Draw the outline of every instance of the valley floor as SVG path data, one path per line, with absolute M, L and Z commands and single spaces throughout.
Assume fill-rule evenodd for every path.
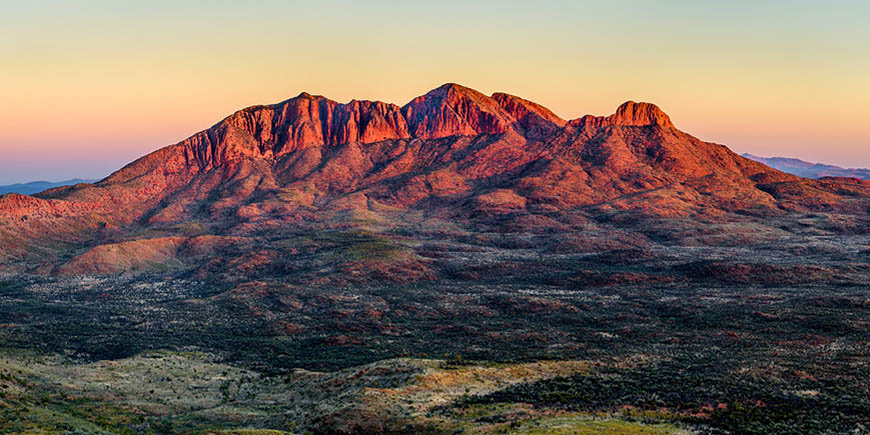
M 0 329 L 6 347 L 0 354 L 0 433 L 51 433 L 75 430 L 86 433 L 202 433 L 232 430 L 265 429 L 295 433 L 426 433 L 845 433 L 870 428 L 870 368 L 868 364 L 867 298 L 852 288 L 740 289 L 739 295 L 722 288 L 672 289 L 643 290 L 628 288 L 589 293 L 569 292 L 586 311 L 566 308 L 565 293 L 536 291 L 526 300 L 494 296 L 477 306 L 469 301 L 454 310 L 498 310 L 498 315 L 429 318 L 429 324 L 371 323 L 371 314 L 345 313 L 343 335 L 335 336 L 337 326 L 308 324 L 259 337 L 243 330 L 241 317 L 235 331 L 190 327 L 197 317 L 162 316 L 158 303 L 146 310 L 155 330 L 123 333 L 124 324 L 105 313 L 89 317 L 52 311 L 51 304 L 23 296 L 6 286 L 4 308 L 29 306 L 39 322 L 20 316 Z M 432 298 L 427 307 L 444 297 L 443 287 L 411 292 L 417 298 Z M 513 311 L 519 303 L 548 306 L 543 312 Z M 410 357 L 379 359 L 402 348 Z
M 292 432 L 299 431 L 373 433 L 387 431 L 491 433 L 640 433 L 664 434 L 686 432 L 671 423 L 649 424 L 630 414 L 577 412 L 531 406 L 523 403 L 497 404 L 466 404 L 475 397 L 483 397 L 511 386 L 574 375 L 591 376 L 595 365 L 584 361 L 546 361 L 516 364 L 460 364 L 456 361 L 408 359 L 387 360 L 329 373 L 298 370 L 287 375 L 271 376 L 215 362 L 213 356 L 192 352 L 154 352 L 127 359 L 80 364 L 63 357 L 4 351 L 0 357 L 3 397 L 0 407 L 0 428 L 4 433 L 77 431 L 81 433 L 145 432 L 201 432 L 266 433 Z M 629 366 L 645 363 L 640 357 L 616 365 Z
M 612 250 L 591 254 L 542 255 L 533 249 L 485 247 L 457 244 L 419 251 L 439 261 L 440 280 L 408 282 L 311 283 L 288 271 L 250 281 L 202 281 L 191 275 L 136 275 L 53 277 L 41 275 L 4 275 L 0 281 L 0 433 L 205 433 L 265 431 L 329 433 L 866 433 L 870 428 L 870 302 L 868 296 L 870 241 L 864 237 L 816 238 L 802 245 L 723 247 L 656 247 L 652 250 Z M 341 250 L 383 248 L 367 238 L 342 238 Z M 316 253 L 299 261 L 330 261 L 332 257 Z M 299 266 L 304 275 L 319 269 Z

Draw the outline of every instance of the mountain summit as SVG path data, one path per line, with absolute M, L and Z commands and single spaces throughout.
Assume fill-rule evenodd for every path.
M 650 103 L 637 103 L 629 100 L 618 107 L 616 113 L 608 118 L 610 122 L 616 125 L 644 126 L 651 125 L 657 125 L 672 128 L 674 127 L 669 117 L 655 105 Z
M 346 104 L 305 93 L 277 104 L 246 108 L 179 143 L 158 150 L 131 163 L 100 182 L 57 188 L 30 197 L 0 196 L 0 237 L 7 241 L 0 250 L 0 263 L 33 265 L 36 260 L 64 272 L 100 270 L 109 251 L 105 244 L 138 243 L 141 234 L 158 232 L 174 239 L 148 249 L 157 259 L 172 258 L 189 249 L 211 256 L 232 237 L 243 240 L 288 231 L 309 231 L 315 228 L 373 225 L 379 231 L 399 231 L 414 220 L 418 226 L 436 219 L 467 229 L 534 234 L 549 231 L 573 231 L 603 224 L 614 230 L 650 234 L 665 220 L 724 222 L 808 212 L 867 213 L 870 187 L 854 180 L 804 180 L 740 156 L 721 145 L 704 142 L 677 129 L 666 114 L 652 103 L 625 102 L 610 116 L 585 116 L 566 122 L 541 105 L 503 92 L 488 96 L 458 84 L 445 84 L 400 107 L 390 103 L 354 100 Z M 197 227 L 199 236 L 222 237 L 221 242 L 192 241 L 190 232 L 177 229 Z M 85 251 L 68 251 L 58 246 L 85 246 Z M 78 256 L 70 264 L 63 264 L 70 255 Z M 670 235 L 675 241 L 689 236 Z

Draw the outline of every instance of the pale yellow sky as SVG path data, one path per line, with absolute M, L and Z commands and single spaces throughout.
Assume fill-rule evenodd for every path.
M 306 91 L 339 100 L 374 99 L 401 104 L 445 82 L 458 82 L 486 93 L 505 91 L 536 101 L 566 118 L 610 113 L 626 99 L 654 102 L 669 114 L 678 127 L 701 138 L 726 144 L 736 151 L 765 155 L 783 155 L 849 166 L 870 167 L 870 39 L 868 2 L 788 2 L 743 2 L 619 1 L 606 5 L 574 1 L 510 2 L 349 2 L 332 0 L 316 3 L 266 1 L 250 3 L 192 1 L 121 5 L 111 2 L 37 2 L 6 8 L 0 20 L 0 182 L 103 176 L 144 153 L 177 142 L 245 106 L 276 102 Z

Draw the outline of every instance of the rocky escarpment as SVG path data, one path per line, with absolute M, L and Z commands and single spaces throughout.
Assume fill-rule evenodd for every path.
M 633 201 L 631 206 L 619 201 L 607 206 L 642 208 L 655 214 L 692 214 L 700 207 L 726 212 L 742 209 L 779 209 L 779 199 L 787 197 L 789 208 L 819 207 L 819 200 L 802 200 L 791 193 L 794 189 L 818 193 L 832 190 L 827 184 L 805 182 L 739 156 L 719 145 L 706 143 L 676 129 L 668 116 L 654 104 L 625 102 L 610 116 L 586 116 L 567 122 L 536 103 L 499 92 L 490 97 L 460 85 L 446 84 L 402 106 L 372 101 L 354 101 L 344 104 L 306 93 L 277 104 L 244 109 L 190 138 L 141 158 L 97 184 L 57 190 L 42 195 L 43 199 L 64 200 L 106 213 L 123 211 L 124 219 L 151 222 L 183 221 L 195 211 L 216 217 L 242 205 L 260 214 L 311 206 L 357 191 L 388 206 L 410 207 L 487 202 L 466 201 L 499 189 L 521 196 L 528 209 L 592 206 L 639 193 L 649 194 L 663 188 L 704 193 L 667 199 L 669 203 Z M 282 205 L 254 205 L 288 188 L 294 199 Z M 840 202 L 834 193 L 825 195 L 824 207 L 837 207 Z M 799 188 L 788 188 L 789 183 L 804 184 Z
M 376 101 L 352 101 L 344 105 L 324 97 L 303 93 L 292 99 L 270 106 L 255 106 L 236 112 L 208 130 L 198 133 L 175 146 L 173 152 L 178 158 L 167 160 L 165 155 L 139 161 L 109 178 L 113 183 L 128 180 L 153 169 L 153 160 L 159 161 L 163 170 L 181 172 L 192 167 L 198 170 L 206 170 L 240 158 L 276 159 L 312 148 L 329 148 L 350 143 L 366 144 L 392 140 L 421 139 L 435 139 L 453 136 L 497 135 L 512 131 L 524 135 L 545 136 L 553 134 L 566 123 L 548 110 L 534 103 L 504 93 L 488 97 L 474 90 L 454 84 L 447 84 L 413 100 L 403 107 Z
M 621 125 L 626 126 L 638 126 L 638 127 L 655 125 L 664 128 L 675 128 L 669 117 L 659 108 L 655 105 L 650 103 L 637 103 L 633 101 L 628 101 L 619 106 L 614 114 L 605 117 L 588 115 L 570 122 L 571 125 L 579 127 L 590 127 L 599 128 L 607 126 Z
M 625 102 L 611 116 L 588 116 L 566 121 L 537 103 L 501 92 L 488 96 L 460 85 L 446 84 L 401 106 L 375 101 L 339 102 L 305 93 L 277 104 L 245 108 L 185 140 L 142 157 L 99 182 L 59 188 L 32 197 L 11 196 L 0 199 L 0 230 L 20 241 L 46 236 L 54 239 L 91 238 L 94 243 L 120 243 L 145 229 L 207 221 L 211 234 L 249 237 L 276 229 L 301 228 L 324 219 L 341 226 L 357 220 L 395 224 L 394 214 L 412 212 L 447 218 L 459 225 L 487 224 L 495 231 L 544 231 L 575 226 L 578 213 L 621 225 L 635 225 L 667 219 L 699 219 L 727 221 L 741 215 L 771 216 L 791 212 L 866 213 L 870 187 L 841 180 L 804 180 L 742 157 L 721 145 L 704 142 L 677 129 L 664 111 L 649 103 Z M 107 225 L 117 230 L 99 230 Z

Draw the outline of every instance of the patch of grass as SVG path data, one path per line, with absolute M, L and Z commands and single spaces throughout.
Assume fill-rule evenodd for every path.
M 330 233 L 323 235 L 319 238 L 321 242 L 336 246 L 336 248 L 333 252 L 341 256 L 348 257 L 351 261 L 363 260 L 388 261 L 407 251 L 403 247 L 391 241 L 386 237 L 367 231 L 358 230 L 356 231 L 350 231 Z
M 96 424 L 65 412 L 62 407 L 55 404 L 36 404 L 20 403 L 9 403 L 4 407 L 0 407 L 0 433 L 30 433 L 34 434 L 45 433 L 73 433 L 71 432 L 94 434 L 110 434 L 111 432 Z
M 623 435 L 641 434 L 648 435 L 658 435 L 683 434 L 688 432 L 670 424 L 647 424 L 611 419 L 598 419 L 585 416 L 569 416 L 565 417 L 554 417 L 537 419 L 519 424 L 515 427 L 510 428 L 509 432 L 513 434 L 542 435 Z
M 278 430 L 260 429 L 234 429 L 232 430 L 209 430 L 204 433 L 213 433 L 223 435 L 288 435 L 293 433 Z

